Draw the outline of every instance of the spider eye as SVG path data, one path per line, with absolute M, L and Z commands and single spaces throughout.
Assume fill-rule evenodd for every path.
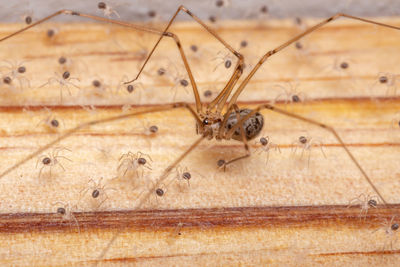
M 206 117 L 203 121 L 204 126 L 205 125 L 208 125 L 209 123 L 208 117 L 207 119 Z

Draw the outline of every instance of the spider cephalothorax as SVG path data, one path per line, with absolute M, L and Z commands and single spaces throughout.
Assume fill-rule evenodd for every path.
M 201 122 L 201 124 L 197 123 L 196 128 L 197 135 L 198 134 L 200 134 L 206 137 L 211 140 L 215 137 L 218 140 L 222 139 L 219 135 L 219 130 L 224 117 L 219 114 L 210 112 L 205 113 L 207 114 L 201 114 L 199 115 Z

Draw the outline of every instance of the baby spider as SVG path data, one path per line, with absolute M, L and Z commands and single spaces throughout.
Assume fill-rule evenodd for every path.
M 209 51 L 206 49 L 202 47 L 200 47 L 194 44 L 192 44 L 189 46 L 188 53 L 188 58 L 190 58 L 190 60 L 197 64 L 202 64 L 207 56 L 208 58 L 209 56 Z
M 139 134 L 143 134 L 147 136 L 154 136 L 158 131 L 159 130 L 157 125 L 151 124 L 148 120 L 144 120 L 140 122 L 142 123 L 141 127 L 139 127 L 140 130 L 138 132 L 137 129 L 138 129 L 137 127 L 133 129 L 129 132 L 131 132 Z
M 292 152 L 295 154 L 297 150 L 297 148 L 302 148 L 302 150 L 300 158 L 302 158 L 304 154 L 305 151 L 308 151 L 308 156 L 307 165 L 309 168 L 310 163 L 311 151 L 312 147 L 320 147 L 321 151 L 325 158 L 326 158 L 326 156 L 323 150 L 323 145 L 321 141 L 316 140 L 309 136 L 305 136 L 303 135 L 298 138 L 292 143 L 294 151 Z
M 297 41 L 294 45 L 294 49 L 295 49 L 294 53 L 299 65 L 300 65 L 305 66 L 315 65 L 315 61 L 314 63 L 315 58 L 312 54 L 317 51 L 318 51 L 317 46 L 316 44 L 307 40 L 302 40 L 304 41 Z M 297 74 L 298 73 L 303 69 L 299 66 Z
M 215 3 L 216 7 L 220 7 L 218 8 L 225 7 L 229 7 L 231 5 L 231 1 L 229 0 L 213 0 L 211 1 L 215 1 Z
M 37 125 L 43 124 L 48 130 L 52 132 L 56 132 L 60 130 L 60 128 L 61 122 L 62 122 L 64 129 L 65 127 L 64 122 L 58 118 L 51 114 L 51 110 L 47 108 L 44 109 L 44 110 L 47 114 L 46 118 L 43 119 L 39 121 L 39 122 Z
M 68 65 L 69 63 L 70 65 L 70 61 L 67 57 L 63 56 L 60 56 L 57 61 L 58 61 L 59 65 L 64 66 Z
M 351 79 L 354 83 L 354 78 L 352 74 L 351 75 L 351 70 L 354 69 L 355 62 L 352 60 L 347 59 L 349 58 L 340 58 L 336 57 L 334 60 L 333 65 L 332 64 L 326 65 L 321 68 L 323 73 L 324 72 L 333 72 L 339 74 L 341 78 L 342 76 L 343 78 L 347 77 L 351 77 Z
M 295 17 L 293 22 L 295 26 L 299 32 L 306 30 L 306 29 L 310 27 L 308 26 L 306 21 L 300 17 Z
M 214 58 L 213 61 L 218 60 L 219 62 L 215 67 L 213 71 L 215 72 L 219 66 L 220 67 L 223 63 L 226 69 L 228 69 L 233 65 L 236 63 L 235 60 L 234 55 L 233 57 L 231 53 L 227 53 L 224 55 L 220 55 L 224 52 L 220 51 L 217 53 L 217 57 Z
M 14 93 L 18 91 L 15 90 L 16 86 L 15 88 L 13 80 L 10 76 L 0 73 L 1 77 L 0 78 L 0 86 L 2 87 L 6 87 L 11 90 L 3 91 L 1 92 L 5 93 L 12 92 Z
M 108 4 L 104 2 L 100 2 L 97 4 L 98 10 L 100 10 L 103 14 L 103 15 L 109 18 L 111 18 L 113 14 L 114 15 L 119 18 L 120 18 L 120 16 L 116 10 L 109 4 Z
M 211 84 L 207 86 L 204 87 L 204 90 L 202 90 L 202 95 L 205 100 L 202 101 L 206 102 L 210 102 L 213 98 L 214 97 L 219 94 L 219 90 L 217 89 L 216 84 L 219 82 L 216 80 L 212 80 Z
M 33 21 L 33 13 L 34 12 L 30 11 L 21 16 L 21 18 L 26 25 L 30 25 Z
M 134 94 L 138 97 L 134 98 L 137 99 L 137 102 L 140 103 L 141 95 L 141 91 L 144 91 L 145 88 L 141 82 L 132 82 L 128 84 L 127 84 L 129 80 L 127 76 L 125 74 L 119 82 L 116 90 L 116 94 L 118 94 L 120 90 L 128 94 Z
M 80 87 L 79 87 L 70 81 L 76 80 L 77 81 L 81 81 L 77 78 L 69 76 L 71 75 L 69 71 L 66 71 L 60 75 L 59 73 L 55 73 L 55 75 L 54 77 L 50 77 L 47 82 L 40 86 L 39 88 L 41 88 L 54 82 L 58 83 L 60 86 L 60 102 L 62 102 L 63 98 L 63 89 L 67 89 L 68 94 L 71 96 L 72 96 L 71 90 L 70 89 L 70 85 L 78 89 L 80 89 Z
M 85 196 L 87 192 L 91 192 L 91 200 L 95 202 L 97 202 L 96 209 L 100 208 L 100 207 L 108 198 L 107 191 L 112 190 L 116 191 L 116 189 L 107 187 L 106 184 L 102 184 L 103 177 L 102 177 L 97 181 L 99 182 L 95 182 L 92 178 L 88 181 L 89 187 L 85 188 L 81 191 L 81 195 L 82 195 L 80 199 Z
M 265 152 L 267 156 L 266 161 L 266 165 L 268 165 L 269 158 L 269 154 L 272 148 L 273 149 L 276 151 L 280 151 L 278 152 L 281 153 L 279 146 L 271 142 L 270 143 L 270 139 L 268 136 L 264 137 L 264 136 L 254 143 L 257 145 L 258 143 L 262 145 L 255 150 L 258 151 L 260 152 L 258 153 Z
M 206 98 L 211 98 L 214 93 L 215 95 L 215 92 L 213 93 L 214 92 L 208 89 L 203 92 L 203 96 Z
M 55 28 L 51 28 L 46 31 L 46 36 L 48 37 L 50 41 L 54 41 L 55 38 L 59 31 L 57 31 L 59 30 Z
M 54 148 L 51 154 L 49 154 L 41 155 L 38 159 L 36 164 L 36 168 L 38 167 L 39 161 L 42 165 L 41 169 L 40 167 L 39 176 L 38 176 L 40 179 L 43 169 L 44 171 L 44 167 L 49 169 L 49 177 L 51 177 L 51 174 L 53 167 L 58 165 L 64 171 L 66 170 L 65 169 L 59 160 L 60 159 L 62 159 L 67 160 L 71 162 L 71 160 L 64 156 L 58 154 L 61 152 L 65 150 L 71 152 L 69 149 L 60 147 L 55 147 L 57 148 Z
M 162 197 L 165 193 L 165 191 L 161 188 L 156 188 L 155 192 L 157 196 Z
M 186 167 L 187 166 L 183 167 L 179 165 L 175 168 L 175 174 L 174 172 L 173 177 L 174 179 L 170 182 L 171 184 L 174 180 L 177 181 L 178 181 L 178 187 L 181 191 L 185 189 L 190 186 L 190 180 L 192 180 L 194 175 L 196 176 L 198 175 L 204 178 L 201 174 L 195 171 L 191 170 L 190 170 Z M 187 187 L 186 186 L 186 185 L 183 188 L 183 186 L 182 182 L 187 185 Z
M 143 181 L 143 189 L 137 198 L 141 203 L 143 201 L 148 203 L 151 207 L 155 207 L 159 208 L 163 203 L 164 202 L 160 202 L 160 199 L 165 197 L 166 194 L 168 190 L 169 185 L 175 180 L 173 179 L 167 182 L 167 184 L 163 183 L 164 182 L 158 183 L 151 179 L 147 179 Z
M 143 15 L 147 16 L 147 21 L 148 21 L 150 26 L 158 25 L 156 24 L 159 23 L 163 21 L 163 19 L 162 14 L 153 9 L 148 9 L 146 13 Z
M 289 86 L 275 85 L 274 87 L 280 88 L 282 93 L 278 94 L 274 101 L 275 103 L 280 101 L 284 101 L 285 106 L 289 103 L 302 103 L 307 100 L 307 98 L 306 94 L 302 92 L 297 90 L 298 86 L 298 83 L 293 86 L 290 82 L 286 84 Z
M 118 175 L 118 177 L 123 177 L 121 178 L 129 177 L 127 178 L 137 177 L 143 177 L 145 169 L 151 170 L 151 164 L 152 160 L 150 156 L 139 151 L 139 152 L 135 153 L 129 152 L 127 153 L 122 155 L 119 160 L 119 165 L 117 169 Z M 141 175 L 139 176 L 139 168 L 141 171 Z
M 168 191 L 169 186 L 173 181 L 172 179 L 170 182 L 166 184 L 164 183 L 155 184 L 154 182 L 151 182 L 150 190 L 154 190 L 153 192 L 153 196 L 155 196 L 158 204 L 157 206 L 160 206 L 159 199 L 165 196 Z
M 4 72 L 5 72 L 3 77 L 3 83 L 5 83 L 11 86 L 12 85 L 14 80 L 18 80 L 20 90 L 24 89 L 24 87 L 30 88 L 30 81 L 25 76 L 27 69 L 25 64 L 24 63 L 26 62 L 14 63 L 6 60 L 5 59 L 4 64 L 0 65 L 0 70 Z
M 263 19 L 264 19 L 268 17 L 269 13 L 269 11 L 268 6 L 264 5 L 259 8 L 259 13 L 258 13 L 260 17 L 258 18 Z
M 256 8 L 252 9 L 249 10 L 244 13 L 243 18 L 247 19 L 248 20 L 255 20 L 260 22 L 261 23 L 267 19 L 270 15 L 268 6 L 267 5 L 263 5 Z
M 174 85 L 171 89 L 173 92 L 173 97 L 172 101 L 175 101 L 178 90 L 178 88 L 183 88 L 187 95 L 188 94 L 189 94 L 188 88 L 190 84 L 187 74 L 180 74 L 180 72 L 175 64 L 174 65 L 170 59 L 170 63 L 167 69 L 163 68 L 159 68 L 157 73 L 161 76 L 165 75 L 170 79 L 171 79 Z M 173 69 L 175 71 L 169 71 Z
M 109 95 L 110 88 L 107 84 L 106 85 L 102 79 L 93 79 L 91 83 L 91 89 L 88 90 L 90 90 L 88 93 L 90 96 L 101 97 L 99 98 L 106 97 Z
M 399 81 L 400 75 L 386 72 L 380 72 L 376 78 L 376 80 L 371 87 L 371 94 L 373 95 L 377 95 L 377 93 L 379 97 L 380 90 L 376 90 L 383 87 L 384 87 L 386 91 L 385 94 L 387 96 L 396 96 L 397 92 L 397 82 Z
M 397 232 L 399 228 L 399 223 L 394 221 L 394 217 L 396 216 L 393 216 L 390 221 L 387 220 L 383 223 L 381 223 L 381 227 L 374 231 L 372 232 L 376 232 L 380 230 L 384 231 L 386 236 L 386 240 L 383 247 L 383 250 L 386 250 L 388 242 L 389 242 L 390 250 L 393 250 L 393 244 L 397 242 L 398 237 L 397 236 Z
M 181 168 L 183 167 L 177 166 L 176 170 L 177 174 L 178 181 L 182 179 L 187 182 L 187 183 L 190 188 L 190 180 L 192 176 L 187 167 Z
M 210 86 L 203 92 L 203 96 L 206 100 L 203 101 L 208 102 L 212 101 L 212 97 L 216 95 L 218 95 L 219 91 L 214 87 L 216 86 Z
M 377 207 L 379 200 L 377 196 L 374 196 L 370 194 L 365 195 L 364 193 L 363 193 L 358 196 L 358 197 L 353 199 L 349 201 L 349 207 L 355 205 L 360 206 L 361 208 L 360 214 L 360 218 L 364 217 L 364 220 L 370 208 L 377 208 Z
M 78 230 L 78 233 L 80 233 L 79 223 L 73 213 L 74 212 L 72 211 L 77 209 L 77 205 L 72 206 L 68 203 L 60 202 L 62 201 L 58 201 L 54 203 L 51 204 L 54 206 L 58 205 L 56 212 L 56 213 L 60 215 L 64 221 L 68 221 L 70 222 L 73 220 L 75 223 Z M 71 223 L 70 226 L 71 228 Z
M 167 185 L 163 183 L 155 183 L 157 182 L 151 180 L 147 180 L 146 183 L 145 187 L 146 189 L 140 194 L 141 196 L 143 192 L 145 195 L 144 201 L 148 203 L 152 209 L 156 207 L 159 208 L 165 203 L 160 199 L 165 198 L 165 197 L 168 191 L 168 187 L 171 182 L 170 181 Z

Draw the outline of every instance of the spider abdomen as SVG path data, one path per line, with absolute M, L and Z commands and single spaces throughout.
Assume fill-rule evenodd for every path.
M 245 121 L 243 123 L 244 134 L 245 134 L 247 140 L 251 140 L 259 134 L 263 127 L 264 121 L 263 116 L 258 112 L 255 113 L 255 114 L 250 117 Z M 226 127 L 227 131 L 237 124 L 237 117 L 236 112 L 231 112 L 233 113 L 230 113 L 225 127 Z M 240 133 L 240 128 L 237 128 L 231 138 L 239 141 L 243 141 Z M 249 114 L 253 110 L 249 109 L 240 109 L 240 118 L 241 118 Z

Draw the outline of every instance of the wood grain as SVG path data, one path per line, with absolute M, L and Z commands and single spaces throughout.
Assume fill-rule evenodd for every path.
M 265 125 L 263 132 L 280 150 L 263 151 L 255 139 L 251 142 L 252 156 L 231 166 L 224 173 L 215 166 L 218 159 L 230 159 L 243 153 L 242 143 L 234 141 L 204 141 L 180 165 L 193 175 L 188 184 L 175 169 L 162 186 L 166 194 L 161 198 L 153 194 L 143 201 L 143 197 L 167 166 L 196 140 L 194 119 L 185 109 L 178 109 L 155 113 L 83 128 L 56 146 L 64 149 L 59 160 L 65 170 L 58 165 L 39 174 L 42 165 L 37 156 L 0 179 L 1 196 L 0 207 L 1 265 L 128 265 L 252 265 L 366 265 L 393 266 L 399 261 L 398 232 L 388 230 L 398 219 L 400 208 L 398 159 L 400 155 L 399 114 L 400 100 L 395 77 L 399 60 L 400 33 L 347 20 L 332 23 L 301 41 L 303 50 L 293 46 L 271 58 L 253 79 L 240 98 L 239 106 L 253 108 L 267 100 L 291 112 L 333 125 L 390 205 L 362 210 L 363 198 L 375 194 L 333 136 L 324 130 L 272 112 L 264 111 Z M 28 69 L 23 78 L 14 78 L 12 86 L 0 83 L 0 172 L 80 123 L 158 107 L 177 101 L 194 102 L 190 89 L 178 85 L 187 78 L 174 43 L 169 40 L 163 41 L 132 93 L 128 93 L 122 82 L 136 73 L 157 37 L 103 24 L 70 23 L 42 25 L 0 44 L 0 59 L 23 64 Z M 202 95 L 208 89 L 215 95 L 223 86 L 232 70 L 224 68 L 224 60 L 236 60 L 195 23 L 183 22 L 174 26 L 192 67 L 203 100 L 210 101 Z M 265 22 L 220 22 L 214 26 L 225 40 L 246 56 L 245 75 L 261 55 L 301 31 L 291 20 Z M 149 154 L 151 169 L 123 177 L 117 169 L 121 155 L 129 151 Z M 67 71 L 80 80 L 71 81 L 80 89 L 70 86 L 71 94 L 57 83 L 45 84 L 49 78 Z M 90 180 L 99 181 L 100 177 L 108 195 L 92 199 Z M 302 150 L 297 141 L 301 134 L 315 141 L 311 150 Z M 0 25 L 0 38 L 18 29 L 22 25 Z M 0 67 L 2 78 L 10 74 L 9 63 L 2 61 Z M 295 104 L 290 101 L 290 94 L 299 94 L 303 101 Z M 381 19 L 381 22 L 400 25 L 398 18 Z M 148 132 L 149 125 L 157 125 L 159 130 L 155 135 Z M 67 208 L 65 217 L 55 212 L 60 206 Z M 50 119 L 57 119 L 60 124 L 56 129 L 49 124 Z M 101 90 L 92 86 L 95 79 L 103 83 Z M 48 38 L 47 29 L 56 29 L 56 36 Z M 388 84 L 379 83 L 379 76 L 388 76 Z M 63 55 L 69 63 L 62 66 L 57 61 Z M 156 73 L 161 67 L 168 71 L 162 77 Z M 351 66 L 345 70 L 339 67 L 345 61 Z M 241 40 L 247 40 L 248 46 L 240 49 Z M 189 48 L 192 44 L 199 46 L 196 53 Z M 52 155 L 53 147 L 41 154 Z M 316 20 L 305 20 L 311 26 Z

